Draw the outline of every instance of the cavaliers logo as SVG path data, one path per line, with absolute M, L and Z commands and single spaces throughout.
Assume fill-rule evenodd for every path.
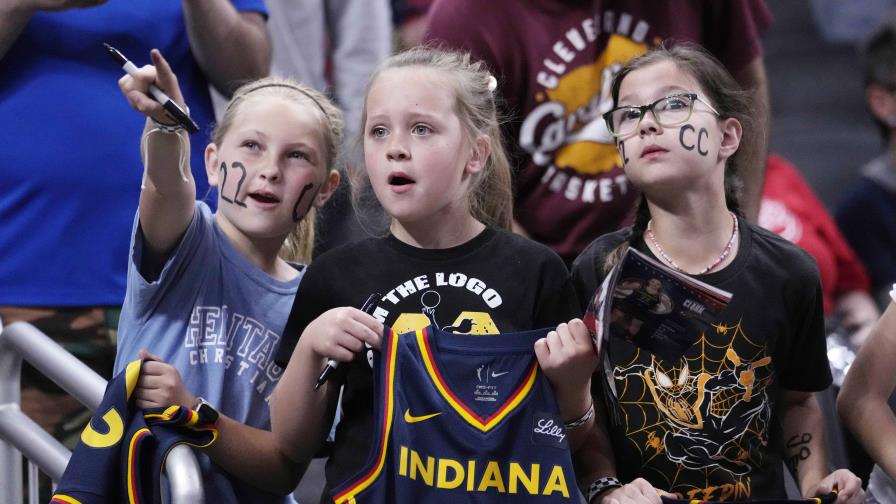
M 558 78 L 557 86 L 535 97 L 542 102 L 530 112 L 523 122 L 520 133 L 520 145 L 531 154 L 533 161 L 540 166 L 547 166 L 552 160 L 558 170 L 570 170 L 578 174 L 591 177 L 608 172 L 622 164 L 618 153 L 601 115 L 612 107 L 610 88 L 613 77 L 625 62 L 647 51 L 647 43 L 638 43 L 624 36 L 612 33 L 604 51 L 593 64 L 583 65 Z

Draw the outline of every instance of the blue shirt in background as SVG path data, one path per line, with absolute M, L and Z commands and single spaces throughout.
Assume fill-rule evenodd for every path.
M 129 107 L 116 82 L 124 73 L 105 52 L 103 41 L 119 49 L 139 67 L 150 63 L 149 50 L 157 47 L 173 67 L 194 120 L 202 131 L 192 136 L 191 164 L 200 199 L 209 192 L 202 158 L 214 117 L 206 80 L 191 53 L 180 1 L 112 0 L 100 7 L 36 13 L 0 63 L 0 257 L 0 305 L 27 306 L 75 306 L 120 305 L 125 293 L 127 247 L 132 219 L 137 207 L 142 171 L 139 144 L 145 118 Z M 233 0 L 237 10 L 267 13 L 262 0 Z

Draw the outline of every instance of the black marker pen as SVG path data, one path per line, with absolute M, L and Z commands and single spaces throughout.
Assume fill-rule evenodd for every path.
M 339 362 L 333 359 L 329 359 L 318 378 L 315 386 L 315 390 L 319 389 L 320 386 L 327 381 L 332 372 L 335 371 L 339 364 Z M 377 301 L 381 299 L 382 295 L 379 293 L 372 293 L 361 307 L 361 311 L 362 311 L 372 316 L 377 305 Z
M 185 128 L 190 134 L 199 131 L 199 127 L 190 117 L 187 113 L 183 110 L 169 97 L 155 85 L 150 85 L 149 91 L 153 98 L 164 107 L 165 110 L 175 119 L 177 123 Z M 138 68 L 120 52 L 108 44 L 103 43 L 110 55 L 122 68 L 127 74 L 134 76 Z

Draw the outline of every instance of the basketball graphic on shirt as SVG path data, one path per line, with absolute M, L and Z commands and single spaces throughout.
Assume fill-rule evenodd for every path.
M 494 322 L 489 314 L 484 312 L 463 311 L 456 316 L 451 324 L 439 328 L 447 332 L 467 334 L 498 334 L 499 332 Z M 431 320 L 426 314 L 420 313 L 402 313 L 398 317 L 392 327 L 398 333 L 403 333 L 415 331 L 426 327 L 432 325 Z
M 496 324 L 487 312 L 463 310 L 452 318 L 447 318 L 453 315 L 439 312 L 439 307 L 442 301 L 442 295 L 435 289 L 429 289 L 419 294 L 420 312 L 414 313 L 402 312 L 391 326 L 399 334 L 420 330 L 430 325 L 446 332 L 464 334 L 499 334 Z
M 478 334 L 482 335 L 489 334 L 498 334 L 499 332 L 491 317 L 488 313 L 482 312 L 462 311 L 451 326 L 442 329 L 447 330 L 455 329 L 451 332 L 461 332 L 464 334 Z M 469 323 L 469 328 L 466 327 Z
M 396 319 L 392 326 L 397 333 L 404 333 L 418 330 L 430 325 L 430 320 L 424 313 L 401 313 Z

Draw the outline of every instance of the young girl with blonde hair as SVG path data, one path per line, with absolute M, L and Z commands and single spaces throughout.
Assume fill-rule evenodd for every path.
M 512 212 L 511 172 L 500 134 L 495 95 L 496 81 L 481 63 L 473 63 L 467 54 L 417 47 L 387 59 L 369 81 L 363 116 L 364 153 L 369 184 L 391 221 L 388 236 L 363 240 L 325 253 L 308 268 L 284 337 L 299 339 L 294 351 L 284 342 L 278 359 L 289 364 L 272 400 L 272 427 L 285 452 L 298 463 L 312 458 L 325 438 L 342 385 L 342 417 L 326 468 L 328 491 L 361 471 L 373 444 L 374 406 L 373 374 L 364 350 L 365 344 L 379 349 L 385 323 L 397 334 L 428 327 L 439 330 L 449 342 L 452 333 L 489 335 L 546 327 L 559 327 L 533 345 L 541 368 L 553 384 L 563 421 L 579 418 L 590 409 L 588 387 L 594 356 L 589 337 L 573 338 L 566 323 L 576 315 L 574 296 L 564 262 L 548 248 L 510 232 Z M 328 359 L 343 362 L 334 378 L 316 391 L 315 380 Z M 357 309 L 369 293 L 381 293 L 373 316 Z M 573 436 L 582 436 L 592 425 L 587 417 Z
M 302 470 L 278 452 L 269 429 L 268 400 L 283 370 L 272 361 L 305 266 L 299 263 L 310 260 L 314 209 L 324 204 L 340 180 L 336 170 L 342 125 L 341 114 L 324 96 L 291 80 L 268 78 L 248 83 L 236 91 L 204 154 L 209 185 L 217 188 L 218 210 L 214 214 L 203 201 L 196 201 L 195 186 L 189 170 L 189 138 L 146 93 L 154 81 L 184 108 L 184 102 L 176 79 L 162 55 L 152 51 L 153 66 L 141 67 L 135 77 L 124 76 L 119 83 L 131 106 L 148 117 L 141 145 L 145 172 L 129 258 L 128 287 L 119 329 L 117 371 L 139 356 L 145 359 L 135 393 L 137 407 L 178 405 L 217 411 L 218 440 L 206 451 L 212 462 L 201 456 L 207 502 L 273 502 L 290 498 L 276 497 L 258 488 L 266 488 L 285 495 L 294 489 Z

